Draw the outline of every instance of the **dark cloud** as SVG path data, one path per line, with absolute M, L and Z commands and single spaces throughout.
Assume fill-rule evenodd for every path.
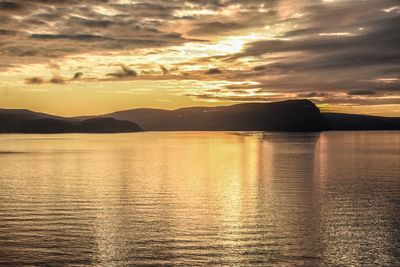
M 134 70 L 125 65 L 122 64 L 121 67 L 121 71 L 107 74 L 109 76 L 110 76 L 118 78 L 123 78 L 134 77 L 138 76 L 137 72 Z
M 0 1 L 0 10 L 10 11 L 15 10 L 17 10 L 21 8 L 22 7 L 18 4 L 14 2 L 8 1 Z
M 226 89 L 252 89 L 259 88 L 260 86 L 259 84 L 243 83 L 241 84 L 233 84 L 225 86 Z
M 244 50 L 224 60 L 226 62 L 238 62 L 247 57 L 265 58 L 265 64 L 261 64 L 248 71 L 242 72 L 237 75 L 237 79 L 254 79 L 261 82 L 261 87 L 266 91 L 292 92 L 301 97 L 317 97 L 326 99 L 332 96 L 335 92 L 350 96 L 359 95 L 378 97 L 382 93 L 400 93 L 400 83 L 396 81 L 391 83 L 375 82 L 381 78 L 393 78 L 400 77 L 400 36 L 397 29 L 400 24 L 400 13 L 396 11 L 388 12 L 386 8 L 400 4 L 395 1 L 367 1 L 361 2 L 356 5 L 351 1 L 339 1 L 330 3 L 314 3 L 304 8 L 307 12 L 301 18 L 297 19 L 297 29 L 284 32 L 281 38 L 257 41 L 246 45 Z M 314 90 L 308 95 L 305 91 Z M 342 103 L 347 100 L 341 97 Z
M 121 65 L 121 67 L 123 71 L 126 76 L 137 76 L 137 72 L 136 71 L 131 69 L 127 66 L 125 65 Z
M 81 1 L 75 0 L 65 1 L 37 0 L 39 1 L 24 0 L 4 1 L 0 0 L 0 36 L 4 37 L 0 42 L 0 55 L 5 55 L 10 57 L 1 59 L 2 63 L 11 65 L 22 61 L 17 57 L 28 57 L 23 62 L 29 64 L 49 61 L 53 58 L 60 58 L 70 55 L 76 55 L 84 53 L 129 50 L 139 48 L 161 47 L 171 45 L 178 45 L 189 40 L 185 39 L 180 32 L 172 32 L 163 29 L 167 20 L 172 18 L 175 10 L 182 8 L 182 3 L 138 1 L 130 3 L 121 3 L 115 0 L 93 0 Z
M 86 41 L 84 42 L 91 41 L 98 41 L 109 40 L 110 38 L 102 36 L 97 35 L 85 34 L 70 35 L 62 34 L 35 34 L 31 35 L 31 38 L 36 39 L 42 39 L 46 40 L 57 39 L 62 39 L 78 41 Z
M 217 68 L 212 68 L 205 72 L 205 74 L 209 75 L 220 74 L 223 72 L 219 69 Z
M 361 96 L 367 96 L 376 95 L 376 92 L 372 90 L 362 89 L 353 89 L 348 92 L 348 95 Z
M 208 35 L 212 34 L 225 33 L 236 30 L 240 27 L 239 26 L 236 22 L 226 22 L 216 21 L 214 22 L 210 22 L 198 23 L 192 30 L 188 32 L 188 34 L 195 35 Z
M 76 72 L 73 77 L 74 80 L 78 80 L 82 78 L 83 74 L 82 72 Z
M 205 44 L 238 34 L 260 33 L 265 27 L 264 38 L 247 44 L 240 52 L 211 56 L 205 52 L 204 57 L 176 64 L 183 70 L 188 66 L 216 66 L 208 71 L 185 71 L 179 75 L 183 79 L 220 79 L 236 81 L 256 81 L 258 84 L 233 85 L 224 89 L 243 96 L 248 89 L 260 89 L 260 93 L 267 92 L 324 99 L 324 101 L 343 101 L 343 97 L 350 101 L 371 101 L 387 94 L 400 95 L 400 82 L 394 78 L 400 78 L 400 37 L 399 33 L 400 14 L 397 0 L 338 1 L 237 0 L 199 0 L 149 1 L 85 0 L 0 0 L 0 71 L 25 64 L 50 63 L 67 56 L 85 54 L 130 53 L 139 48 L 153 48 L 152 53 L 159 53 L 158 48 L 175 47 L 187 42 L 199 42 Z M 108 78 L 136 78 L 138 74 L 127 66 L 121 66 L 121 70 L 108 74 Z M 146 66 L 136 67 L 139 63 L 135 67 L 161 79 L 169 79 L 173 68 L 159 67 L 164 75 L 156 75 Z M 76 74 L 71 78 L 66 79 L 56 75 L 52 80 L 58 84 L 80 79 L 82 75 Z M 35 77 L 39 80 L 25 80 L 31 84 L 52 82 Z M 211 93 L 203 98 L 215 95 Z M 356 95 L 369 97 L 351 97 Z
M 165 66 L 161 65 L 160 64 L 160 68 L 163 73 L 163 75 L 168 75 L 170 72 L 169 71 Z
M 0 35 L 14 35 L 18 32 L 13 30 L 0 29 Z
M 34 85 L 39 84 L 43 84 L 45 81 L 40 77 L 30 77 L 32 78 L 28 78 L 25 80 L 26 84 Z
M 107 27 L 114 24 L 114 22 L 110 20 L 84 20 L 83 23 L 83 25 L 90 27 Z
M 315 92 L 309 92 L 311 93 L 307 93 L 303 96 L 307 98 L 318 97 L 323 97 L 327 96 L 327 93 Z
M 48 66 L 54 70 L 53 77 L 48 80 L 43 79 L 45 78 L 37 77 L 31 77 L 26 79 L 25 82 L 27 84 L 32 85 L 48 83 L 60 85 L 62 85 L 66 84 L 70 82 L 79 80 L 82 78 L 83 74 L 82 72 L 76 72 L 71 79 L 69 79 L 65 78 L 58 73 L 60 66 L 54 63 L 53 63 Z
M 397 62 L 399 53 L 397 48 L 400 44 L 400 36 L 397 34 L 400 23 L 400 16 L 393 17 L 378 21 L 378 25 L 374 25 L 369 29 L 364 32 L 355 32 L 353 36 L 337 36 L 333 35 L 323 36 L 309 36 L 302 38 L 298 38 L 291 40 L 272 40 L 260 41 L 249 44 L 244 52 L 238 54 L 233 56 L 235 58 L 249 56 L 258 56 L 270 53 L 295 52 L 300 52 L 309 53 L 312 55 L 323 56 L 324 61 L 331 64 L 327 66 L 333 66 L 345 64 L 350 66 L 368 63 L 380 62 L 385 63 L 385 60 L 389 60 L 391 56 L 395 55 L 396 64 Z M 371 55 L 370 52 L 381 52 L 376 55 Z M 324 60 L 335 58 L 337 60 Z M 336 57 L 341 55 L 341 59 Z
M 218 100 L 223 101 L 244 102 L 267 102 L 276 101 L 284 99 L 282 96 L 249 96 L 243 95 L 227 96 L 215 94 L 188 94 L 185 96 L 188 96 L 199 99 L 206 100 Z
M 164 37 L 175 39 L 179 39 L 182 38 L 182 34 L 176 33 L 167 33 L 169 34 L 165 34 Z
M 261 71 L 267 69 L 267 67 L 262 65 L 258 66 L 256 66 L 253 68 L 255 72 L 256 71 Z
M 62 76 L 58 75 L 54 75 L 49 81 L 50 83 L 57 84 L 65 84 L 66 82 L 66 81 Z

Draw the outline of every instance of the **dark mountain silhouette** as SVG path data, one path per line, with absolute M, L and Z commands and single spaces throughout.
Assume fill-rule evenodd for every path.
M 142 129 L 136 124 L 132 122 L 119 120 L 112 118 L 96 118 L 84 120 L 79 120 L 55 116 L 43 113 L 39 113 L 27 110 L 12 110 L 0 109 L 0 133 L 49 133 L 103 133 L 126 132 L 133 132 L 142 131 Z
M 383 117 L 364 115 L 347 114 L 337 113 L 323 113 L 323 116 L 326 117 L 333 130 L 400 130 L 400 118 Z
M 21 109 L 0 109 L 0 132 L 11 132 L 15 131 L 15 129 L 22 121 L 27 120 L 32 120 L 44 118 L 49 118 L 63 120 L 68 120 L 68 119 L 47 114 L 43 113 L 35 112 L 29 110 Z
M 24 120 L 19 123 L 14 129 L 15 132 L 24 133 L 65 133 L 74 132 L 75 128 L 75 123 L 62 120 L 47 118 L 41 118 L 43 119 Z
M 330 130 L 400 130 L 400 118 L 391 118 L 359 115 L 332 113 L 320 113 L 319 109 L 309 100 L 290 100 L 272 103 L 251 103 L 217 107 L 203 107 L 183 108 L 175 110 L 167 110 L 142 108 L 116 112 L 99 116 L 92 116 L 68 118 L 25 110 L 14 110 L 0 109 L 0 132 L 41 133 L 97 133 L 134 132 L 143 130 L 158 131 L 275 131 L 298 132 L 312 132 Z
M 25 120 L 18 124 L 15 129 L 16 132 L 25 133 L 104 133 L 127 132 L 137 132 L 142 130 L 138 125 L 132 122 L 127 121 L 117 120 L 113 118 L 97 118 L 89 119 L 81 121 L 72 121 L 62 120 L 47 118 L 42 118 L 44 119 Z
M 136 123 L 124 120 L 118 120 L 114 118 L 95 118 L 91 119 L 84 120 L 79 122 L 77 126 L 77 131 L 85 133 L 102 133 L 123 132 L 134 132 L 143 131 L 143 129 Z
M 328 123 L 319 110 L 311 101 L 305 100 L 292 100 L 272 103 L 259 103 L 239 104 L 230 106 L 212 107 L 204 107 L 184 108 L 170 111 L 158 109 L 135 109 L 107 114 L 104 116 L 136 122 L 146 130 L 169 131 L 219 130 L 228 131 L 278 131 L 301 132 L 309 132 L 327 130 L 331 128 Z

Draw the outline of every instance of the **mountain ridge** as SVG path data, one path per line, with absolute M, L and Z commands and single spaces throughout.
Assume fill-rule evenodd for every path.
M 244 103 L 227 106 L 207 107 L 186 107 L 173 110 L 166 110 L 154 108 L 138 108 L 118 111 L 106 114 L 93 116 L 65 117 L 22 109 L 0 109 L 0 132 L 67 132 L 120 132 L 145 130 L 150 131 L 275 131 L 298 132 L 311 132 L 331 130 L 400 130 L 400 118 L 380 117 L 375 116 L 338 113 L 321 113 L 317 106 L 309 100 L 301 99 L 266 103 Z M 87 120 L 98 120 L 94 125 L 87 125 Z M 48 124 L 53 124 L 54 129 L 41 120 L 46 118 Z M 132 123 L 129 127 L 127 122 Z M 79 126 L 82 124 L 87 126 Z
M 321 115 L 319 110 L 310 100 L 288 100 L 284 101 L 267 103 L 251 103 L 237 104 L 229 106 L 205 107 L 196 107 L 182 108 L 173 110 L 151 109 L 133 109 L 101 115 L 102 116 L 131 121 L 136 121 L 144 130 L 163 131 L 215 131 L 219 130 L 224 131 L 286 131 L 290 132 L 301 131 L 305 132 L 327 130 L 329 126 L 326 121 Z
M 387 117 L 367 115 L 356 114 L 336 113 L 326 112 L 328 113 L 322 113 L 323 115 L 328 121 L 332 127 L 333 130 L 365 130 L 363 131 L 372 130 L 400 130 L 400 118 L 396 117 Z
M 78 120 L 71 118 L 51 115 L 46 113 L 36 112 L 24 109 L 0 109 L 0 133 L 105 133 L 128 132 L 144 131 L 138 125 L 132 122 L 103 117 L 86 119 L 84 120 Z

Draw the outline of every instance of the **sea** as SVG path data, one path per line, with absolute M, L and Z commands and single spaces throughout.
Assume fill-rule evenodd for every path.
M 52 135 L 22 134 L 0 134 L 0 266 L 214 266 L 400 266 L 400 132 L 338 132 L 332 131 L 319 133 L 226 132 L 148 132 L 116 134 L 56 134 Z

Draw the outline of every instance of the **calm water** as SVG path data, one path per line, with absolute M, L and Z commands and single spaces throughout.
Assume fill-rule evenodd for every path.
M 108 135 L 0 135 L 0 266 L 83 266 L 123 266 L 151 264 L 156 265 L 311 266 L 400 266 L 400 132 L 328 132 L 319 134 L 243 133 L 171 133 L 143 133 Z

